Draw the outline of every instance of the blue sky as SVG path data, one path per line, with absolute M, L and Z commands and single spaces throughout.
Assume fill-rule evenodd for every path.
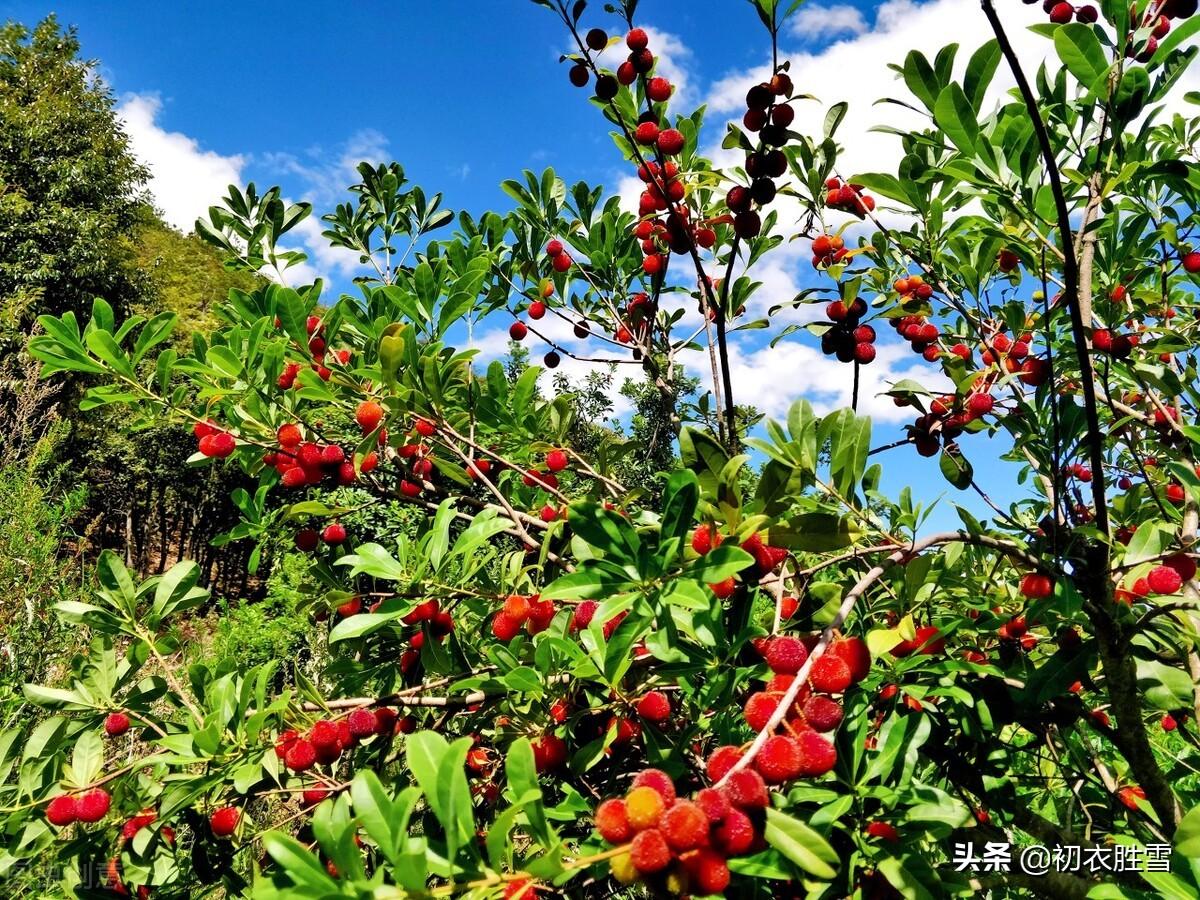
M 79 30 L 84 56 L 99 60 L 99 71 L 116 95 L 135 150 L 152 168 L 155 200 L 170 222 L 185 230 L 232 183 L 281 184 L 287 197 L 314 201 L 318 215 L 342 200 L 358 160 L 398 161 L 427 192 L 442 191 L 449 209 L 507 208 L 499 181 L 551 165 L 569 182 L 582 179 L 630 194 L 629 175 L 586 93 L 571 87 L 557 58 L 570 42 L 556 16 L 526 0 L 466 0 L 460 3 L 294 2 L 289 4 L 96 2 L 0 2 L 0 15 L 30 24 L 52 11 Z M 797 90 L 852 103 L 840 136 L 847 148 L 844 171 L 895 171 L 897 141 L 869 130 L 878 123 L 915 124 L 896 108 L 871 105 L 880 96 L 905 93 L 887 67 L 916 45 L 935 51 L 943 36 L 954 35 L 966 55 L 990 35 L 976 4 L 962 0 L 891 0 L 875 3 L 806 3 L 783 37 L 781 55 L 793 60 Z M 710 109 L 708 146 L 718 143 L 725 119 L 739 116 L 745 92 L 769 58 L 769 41 L 749 3 L 738 0 L 641 0 L 637 19 L 649 28 L 661 71 L 679 86 L 674 109 L 684 113 L 703 101 Z M 750 332 L 735 344 L 735 396 L 782 418 L 792 397 L 808 396 L 821 411 L 848 403 L 850 369 L 820 356 L 811 340 L 798 336 L 767 352 L 765 332 Z M 885 335 L 877 362 L 864 370 L 864 406 L 875 417 L 879 444 L 896 439 L 906 416 L 872 395 L 900 376 L 932 382 L 932 368 Z M 882 455 L 889 493 L 909 484 L 925 500 L 948 492 L 979 514 L 987 511 L 975 497 L 949 488 L 930 464 L 905 447 Z M 765 283 L 758 297 L 763 309 L 788 298 L 815 278 L 798 242 L 752 273 Z M 998 442 L 970 436 L 963 442 L 985 488 L 1006 506 L 1016 481 L 995 462 Z M 314 224 L 297 239 L 312 258 L 303 275 L 323 275 L 343 285 L 351 273 L 345 258 L 323 250 Z M 1043 40 L 1015 26 L 1013 37 L 1031 67 L 1046 55 Z M 798 108 L 797 129 L 815 131 L 825 113 L 821 103 Z M 616 29 L 618 22 L 593 0 L 583 23 Z M 1014 26 L 1040 21 L 1040 8 L 1011 4 Z M 503 347 L 503 324 L 477 337 L 493 353 Z M 948 507 L 933 520 L 940 526 L 958 523 Z

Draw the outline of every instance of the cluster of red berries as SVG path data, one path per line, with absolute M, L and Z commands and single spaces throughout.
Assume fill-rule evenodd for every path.
M 818 777 L 830 771 L 836 762 L 836 749 L 824 735 L 834 731 L 842 721 L 843 709 L 833 695 L 840 695 L 865 678 L 870 669 L 871 659 L 865 642 L 858 638 L 844 638 L 833 641 L 824 653 L 814 660 L 807 677 L 773 735 L 767 739 L 753 760 L 753 767 L 767 784 L 782 784 L 800 777 Z M 767 727 L 818 639 L 818 634 L 799 639 L 788 634 L 758 641 L 758 647 L 773 675 L 765 687 L 748 698 L 743 709 L 744 718 L 751 729 L 759 733 Z M 710 775 L 718 780 L 741 759 L 741 748 L 729 746 L 717 749 L 709 760 Z
M 722 894 L 730 884 L 730 873 L 726 859 L 752 852 L 763 845 L 761 816 L 768 803 L 767 790 L 759 778 L 757 786 L 749 780 L 732 782 L 722 789 L 703 788 L 690 799 L 678 797 L 672 779 L 660 770 L 646 769 L 638 773 L 625 797 L 605 799 L 596 809 L 594 818 L 597 831 L 607 843 L 627 849 L 610 860 L 611 875 L 623 885 L 647 879 L 657 888 L 681 894 L 690 892 L 699 895 Z
M 748 153 L 745 169 L 751 180 L 749 186 L 736 185 L 726 194 L 726 205 L 733 216 L 733 227 L 736 234 L 743 239 L 753 238 L 761 232 L 762 222 L 759 210 L 771 203 L 776 198 L 777 188 L 773 179 L 785 175 L 788 165 L 786 155 L 780 150 L 788 141 L 788 129 L 794 118 L 794 109 L 786 102 L 793 92 L 792 80 L 786 72 L 779 71 L 768 81 L 752 86 L 747 93 L 743 124 L 749 131 L 758 133 L 763 148 Z
M 1185 553 L 1177 553 L 1163 560 L 1161 564 L 1154 567 L 1143 577 L 1136 578 L 1127 589 L 1118 589 L 1115 598 L 1122 602 L 1130 603 L 1136 597 L 1155 595 L 1163 596 L 1176 594 L 1182 587 L 1184 583 L 1194 579 L 1197 570 L 1196 561 Z
M 1196 0 L 1162 0 L 1149 4 L 1139 21 L 1135 6 L 1130 7 L 1129 31 L 1126 36 L 1126 57 L 1144 63 L 1149 62 L 1157 51 L 1159 43 L 1170 31 L 1172 18 L 1188 18 L 1196 12 L 1197 6 Z M 1135 40 L 1135 33 L 1143 29 L 1150 29 L 1150 33 L 1143 44 L 1139 46 Z
M 192 430 L 198 442 L 198 450 L 203 456 L 211 458 L 225 458 L 231 455 L 236 448 L 237 442 L 233 435 L 223 429 L 216 423 L 211 420 L 195 423 Z
M 961 435 L 968 424 L 991 413 L 995 405 L 995 400 L 985 388 L 963 395 L 944 395 L 931 400 L 928 412 L 918 417 L 909 428 L 913 442 L 919 454 L 926 457 L 936 455 L 943 443 L 948 446 Z M 901 402 L 901 398 L 897 398 L 898 405 L 907 405 L 907 401 Z
M 908 341 L 914 353 L 919 353 L 927 362 L 936 362 L 941 356 L 941 349 L 939 344 L 940 332 L 937 326 L 922 316 L 910 315 L 890 319 L 891 324 L 900 337 Z
M 875 342 L 877 337 L 874 327 L 859 322 L 868 309 L 866 302 L 858 297 L 848 305 L 840 300 L 832 301 L 826 308 L 826 314 L 832 324 L 821 336 L 821 350 L 827 355 L 834 356 L 843 363 L 855 362 L 866 365 L 876 358 Z
M 739 577 L 751 584 L 757 583 L 761 578 L 777 570 L 788 557 L 788 552 L 785 548 L 768 546 L 757 533 L 753 533 L 740 544 L 741 548 L 750 554 L 754 559 L 754 564 L 740 576 L 731 576 L 726 581 L 708 585 L 718 599 L 725 599 L 733 594 Z M 693 531 L 691 542 L 692 550 L 702 557 L 723 543 L 725 538 L 713 523 L 703 523 Z
M 569 630 L 573 633 L 583 630 L 589 627 L 599 606 L 598 600 L 585 600 L 576 605 L 569 627 Z M 628 614 L 626 610 L 609 619 L 603 626 L 603 635 L 606 641 L 610 639 L 617 628 Z
M 280 447 L 279 451 L 269 451 L 263 455 L 263 464 L 271 466 L 280 474 L 282 486 L 293 489 L 320 484 L 325 481 L 348 486 L 357 480 L 358 472 L 342 447 L 335 444 L 321 444 L 304 440 L 300 427 L 290 422 L 279 427 L 276 437 Z
M 492 632 L 497 639 L 504 642 L 511 641 L 523 627 L 531 635 L 535 635 L 548 628 L 557 611 L 553 601 L 543 600 L 536 594 L 530 596 L 515 594 L 506 598 L 501 608 L 495 615 L 492 622 Z
M 427 634 L 440 644 L 454 629 L 454 622 L 450 612 L 440 609 L 437 600 L 430 600 L 420 605 L 402 619 L 405 624 L 418 626 L 416 630 L 409 638 L 409 647 L 400 655 L 400 671 L 406 675 L 414 669 L 420 660 L 420 654 L 426 640 Z M 379 604 L 374 604 L 370 611 L 375 611 Z
M 103 788 L 96 787 L 78 794 L 60 794 L 51 799 L 46 808 L 47 819 L 52 825 L 63 827 L 75 822 L 88 823 L 98 822 L 106 816 L 111 806 L 111 795 Z
M 827 180 L 825 184 L 826 191 L 825 202 L 826 206 L 832 209 L 851 213 L 863 219 L 868 213 L 874 211 L 876 203 L 873 197 L 863 192 L 863 186 L 859 184 L 842 182 L 839 178 L 834 177 Z
M 297 731 L 289 729 L 280 734 L 275 744 L 275 752 L 289 770 L 296 772 L 308 771 L 316 764 L 333 764 L 346 752 L 358 746 L 359 742 L 377 735 L 385 736 L 395 733 L 398 717 L 396 711 L 387 707 L 380 707 L 373 710 L 360 708 L 337 720 L 322 719 L 313 724 L 308 733 L 302 737 Z
M 325 338 L 321 333 L 324 327 L 323 322 L 319 316 L 311 315 L 306 319 L 306 331 L 309 337 L 308 348 L 313 360 L 308 364 L 312 370 L 316 371 L 320 380 L 330 381 L 332 372 L 325 364 L 327 350 Z M 284 370 L 277 379 L 278 386 L 284 390 L 292 389 L 304 364 L 289 361 L 285 366 Z M 340 365 L 347 365 L 350 360 L 350 350 L 342 349 L 335 352 L 335 358 Z M 278 330 L 281 326 L 281 319 L 275 318 L 275 326 Z
M 686 206 L 678 205 L 687 193 L 682 181 L 677 178 L 678 168 L 673 162 L 667 161 L 660 167 L 655 161 L 649 161 L 644 165 L 639 166 L 638 175 L 647 185 L 639 200 L 639 214 L 642 218 L 635 227 L 634 232 L 639 241 L 644 256 L 642 268 L 645 274 L 652 276 L 661 274 L 667 266 L 669 251 L 681 255 L 690 253 L 694 246 L 709 250 L 715 244 L 717 235 L 709 223 L 694 223 Z M 659 218 L 657 214 L 670 210 L 664 218 Z
M 1076 7 L 1070 3 L 1063 0 L 1043 0 L 1043 9 L 1048 15 L 1050 22 L 1054 24 L 1065 24 L 1071 22 L 1073 18 L 1084 24 L 1093 24 L 1099 19 L 1098 11 L 1095 6 L 1087 4 Z M 1023 0 L 1028 4 L 1032 4 L 1038 0 Z
M 1140 336 L 1136 334 L 1124 334 L 1117 330 L 1103 329 L 1095 329 L 1092 333 L 1092 345 L 1097 352 L 1106 354 L 1115 359 L 1126 359 L 1140 340 Z
M 812 264 L 814 268 L 827 267 L 841 262 L 848 252 L 845 247 L 843 239 L 838 235 L 829 235 L 823 234 L 815 238 L 812 244 Z

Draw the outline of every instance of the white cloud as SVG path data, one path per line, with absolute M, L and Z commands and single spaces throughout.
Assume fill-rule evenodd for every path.
M 265 155 L 264 162 L 271 172 L 291 174 L 300 180 L 302 197 L 314 204 L 318 211 L 326 211 L 338 203 L 350 199 L 347 189 L 362 180 L 356 168 L 363 161 L 376 165 L 391 161 L 388 139 L 376 129 L 366 128 L 354 133 L 332 152 L 323 146 L 312 146 L 302 157 L 291 153 L 273 153 Z
M 798 37 L 809 38 L 828 38 L 833 35 L 851 34 L 858 35 L 866 31 L 868 26 L 860 10 L 847 4 L 841 4 L 825 7 L 806 3 L 790 21 L 790 32 Z
M 206 216 L 208 207 L 219 203 L 230 184 L 242 185 L 245 157 L 241 155 L 224 156 L 211 150 L 202 149 L 197 140 L 184 134 L 165 130 L 156 121 L 162 107 L 162 100 L 154 94 L 131 94 L 124 97 L 116 111 L 122 121 L 134 154 L 151 172 L 149 190 L 167 222 L 184 233 L 192 231 L 196 218 Z
M 744 342 L 732 341 L 729 346 L 730 368 L 735 402 L 753 406 L 769 418 L 783 419 L 794 400 L 806 398 L 820 416 L 851 405 L 853 397 L 853 365 L 840 363 L 811 346 L 792 341 L 782 341 L 774 349 L 750 346 Z M 882 341 L 876 344 L 877 356 L 873 362 L 860 368 L 858 412 L 878 422 L 902 423 L 913 418 L 913 410 L 896 407 L 891 398 L 881 394 L 901 379 L 912 378 L 935 390 L 946 381 L 904 343 Z M 691 374 L 701 379 L 701 390 L 711 390 L 712 374 L 706 360 L 697 356 L 687 360 Z

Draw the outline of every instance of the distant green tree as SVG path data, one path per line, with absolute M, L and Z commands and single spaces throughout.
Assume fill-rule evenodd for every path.
M 0 28 L 0 351 L 17 349 L 37 314 L 85 311 L 95 296 L 104 296 L 118 312 L 126 312 L 146 290 L 131 257 L 130 237 L 141 205 L 147 171 L 133 156 L 128 139 L 116 117 L 112 92 L 96 76 L 93 63 L 79 59 L 79 43 L 73 29 L 62 30 L 53 15 L 31 30 L 13 21 Z
M 147 291 L 135 304 L 134 311 L 148 317 L 162 311 L 174 312 L 178 317 L 177 333 L 180 341 L 190 343 L 192 332 L 208 333 L 220 323 L 213 311 L 216 305 L 226 299 L 231 288 L 250 292 L 263 281 L 247 272 L 234 272 L 224 267 L 219 252 L 194 234 L 185 235 L 166 224 L 146 206 L 141 210 L 135 232 L 130 241 L 133 262 L 144 280 Z

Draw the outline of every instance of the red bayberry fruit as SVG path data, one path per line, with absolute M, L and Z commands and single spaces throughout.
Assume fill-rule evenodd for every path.
M 558 449 L 549 452 L 546 456 L 546 467 L 552 472 L 559 472 L 567 468 L 569 461 L 567 453 L 564 450 Z
M 654 144 L 657 140 L 659 133 L 658 126 L 653 122 L 642 122 L 636 129 L 634 133 L 635 140 L 641 145 L 646 146 Z
M 731 809 L 718 827 L 714 829 L 713 836 L 720 849 L 730 856 L 736 856 L 746 853 L 755 843 L 757 837 L 752 820 L 741 809 Z
M 608 41 L 607 33 L 603 30 L 599 28 L 592 28 L 587 33 L 585 37 L 585 41 L 589 49 L 598 52 L 606 48 Z
M 825 653 L 814 661 L 809 674 L 809 680 L 814 689 L 828 693 L 840 693 L 846 690 L 852 682 L 850 670 L 846 663 L 839 657 L 829 653 Z
M 577 605 L 573 614 L 570 629 L 573 631 L 578 631 L 588 627 L 599 605 L 597 601 L 591 600 L 587 600 Z
M 795 739 L 786 735 L 773 735 L 764 743 L 754 760 L 755 767 L 768 784 L 779 784 L 793 779 L 801 772 L 802 760 L 800 747 Z
M 723 788 L 730 802 L 733 806 L 743 810 L 754 809 L 765 809 L 769 804 L 769 797 L 766 785 L 761 775 L 752 769 L 742 769 L 730 774 Z
M 899 840 L 899 834 L 895 827 L 889 823 L 878 821 L 872 821 L 865 827 L 864 832 L 868 837 L 875 838 L 880 838 L 891 842 L 895 842 Z
M 651 828 L 641 832 L 634 837 L 630 847 L 630 858 L 637 871 L 644 873 L 652 873 L 664 869 L 671 862 L 671 852 L 662 833 L 657 828 Z
M 1159 565 L 1152 569 L 1145 578 L 1152 593 L 1163 595 L 1176 593 L 1182 587 L 1182 578 L 1177 570 L 1166 565 Z
M 870 652 L 864 640 L 857 637 L 835 640 L 828 651 L 843 660 L 849 668 L 853 684 L 861 681 L 869 672 L 871 664 Z
M 516 321 L 510 325 L 509 332 L 510 338 L 515 341 L 521 341 L 526 337 L 528 330 L 524 323 Z
M 814 695 L 804 702 L 802 710 L 805 721 L 817 732 L 828 732 L 837 728 L 843 717 L 842 706 L 830 698 L 819 695 Z
M 355 418 L 364 433 L 372 432 L 382 420 L 384 412 L 382 408 L 378 403 L 369 400 L 361 403 L 356 410 Z
M 566 762 L 568 750 L 566 743 L 563 739 L 553 734 L 544 734 L 531 741 L 535 764 L 535 768 L 538 773 L 546 773 L 559 768 Z
M 717 747 L 709 757 L 706 763 L 706 771 L 709 779 L 715 782 L 720 781 L 742 757 L 742 750 L 738 747 L 730 745 Z
M 659 691 L 653 690 L 646 693 L 639 701 L 637 705 L 637 712 L 644 719 L 651 722 L 660 723 L 667 720 L 671 713 L 670 703 L 666 695 Z
M 61 827 L 69 825 L 76 821 L 79 817 L 78 802 L 75 797 L 63 794 L 51 799 L 47 805 L 46 810 L 47 819 L 51 824 Z
M 359 708 L 353 711 L 347 718 L 347 723 L 353 736 L 360 739 L 371 736 L 376 732 L 376 720 L 374 714 L 371 710 Z
M 646 88 L 646 93 L 650 100 L 657 102 L 664 102 L 669 99 L 673 90 L 671 83 L 665 78 L 661 77 L 650 78 L 647 83 Z
M 801 774 L 810 777 L 817 777 L 826 773 L 832 769 L 836 763 L 837 758 L 836 751 L 832 743 L 814 731 L 803 731 L 798 734 L 797 738 L 801 751 L 802 759 Z
M 667 806 L 676 801 L 676 793 L 673 781 L 666 773 L 658 769 L 648 768 L 639 772 L 632 782 L 633 787 L 649 787 L 658 792 Z
M 794 674 L 798 672 L 808 658 L 808 652 L 804 645 L 799 639 L 789 635 L 781 635 L 772 639 L 768 645 L 766 655 L 766 662 L 773 672 L 785 674 Z
M 321 539 L 327 544 L 334 546 L 342 544 L 347 539 L 347 533 L 345 528 L 341 523 L 335 522 L 326 526 L 321 535 Z
M 643 785 L 634 787 L 627 795 L 624 802 L 629 825 L 636 831 L 641 831 L 656 826 L 666 806 L 662 795 L 652 787 Z
M 211 814 L 209 821 L 213 834 L 219 837 L 227 837 L 233 835 L 240 821 L 240 810 L 235 807 L 222 807 Z
M 131 723 L 128 715 L 123 712 L 112 712 L 104 719 L 104 729 L 106 734 L 111 737 L 117 737 L 123 735 L 129 730 Z
M 641 28 L 633 28 L 626 34 L 626 44 L 631 51 L 638 52 L 647 48 L 648 44 L 648 34 Z
M 660 152 L 667 156 L 672 156 L 681 152 L 685 143 L 685 139 L 681 132 L 675 129 L 665 129 L 658 133 L 657 138 L 657 146 Z
M 299 772 L 308 770 L 316 761 L 315 747 L 308 740 L 298 739 L 291 743 L 285 754 L 285 765 L 292 771 Z
M 111 806 L 111 797 L 106 789 L 100 788 L 95 788 L 84 793 L 77 798 L 77 817 L 79 821 L 87 823 L 97 822 L 106 816 Z
M 760 731 L 764 729 L 775 712 L 779 704 L 779 697 L 765 692 L 758 692 L 751 695 L 747 700 L 743 710 L 746 721 L 750 728 L 756 731 Z
M 707 841 L 710 825 L 709 818 L 697 804 L 688 800 L 678 800 L 664 813 L 659 827 L 669 847 L 678 852 L 694 849 Z
M 616 845 L 625 843 L 631 838 L 634 832 L 627 818 L 625 800 L 618 798 L 611 798 L 602 802 L 597 808 L 594 815 L 594 819 L 597 830 L 604 839 L 610 843 Z
M 493 635 L 499 640 L 507 642 L 513 639 L 519 632 L 523 621 L 519 621 L 502 611 L 497 613 L 493 619 L 492 626 Z
M 1022 577 L 1019 587 L 1020 591 L 1026 598 L 1035 600 L 1048 598 L 1053 592 L 1053 583 L 1049 576 L 1039 573 L 1028 573 Z
M 1194 251 L 1188 253 L 1182 257 L 1182 264 L 1184 268 L 1188 273 L 1193 274 L 1200 272 L 1200 252 Z
M 1139 786 L 1130 786 L 1121 788 L 1117 792 L 1117 796 L 1121 803 L 1131 810 L 1136 811 L 1138 808 L 1138 801 L 1146 799 L 1146 794 L 1143 788 Z
M 299 446 L 302 440 L 302 435 L 298 426 L 294 424 L 288 423 L 279 427 L 277 434 L 277 439 L 280 446 L 285 449 L 294 449 Z

